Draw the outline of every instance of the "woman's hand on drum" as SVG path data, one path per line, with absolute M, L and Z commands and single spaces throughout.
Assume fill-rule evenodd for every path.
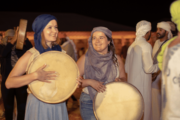
M 50 80 L 55 80 L 58 75 L 55 71 L 46 71 L 42 70 L 47 66 L 46 64 L 41 67 L 36 71 L 37 75 L 37 79 L 41 81 L 50 83 L 49 79 Z
M 104 92 L 106 88 L 103 84 L 103 82 L 100 82 L 96 80 L 91 80 L 90 85 L 92 87 L 99 92 Z
M 79 88 L 82 84 L 82 79 L 83 79 L 80 75 L 77 79 L 78 87 Z

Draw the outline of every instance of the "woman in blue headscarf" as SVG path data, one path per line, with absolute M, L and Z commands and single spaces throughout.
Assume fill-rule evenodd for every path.
M 126 81 L 126 77 L 125 72 L 124 65 L 120 57 L 115 55 L 115 49 L 114 44 L 112 38 L 112 33 L 108 28 L 104 27 L 95 27 L 92 31 L 88 41 L 89 45 L 89 47 L 87 53 L 80 58 L 77 62 L 79 69 L 80 75 L 79 80 L 83 75 L 85 79 L 82 80 L 82 87 L 84 87 L 80 98 L 80 107 L 81 117 L 85 120 L 96 120 L 93 110 L 93 99 L 97 92 L 103 92 L 105 91 L 105 87 L 104 85 L 110 82 L 117 81 Z
M 8 77 L 5 84 L 8 89 L 13 88 L 17 88 L 22 86 L 27 85 L 33 81 L 38 80 L 45 82 L 48 82 L 47 79 L 51 79 L 51 80 L 55 79 L 57 75 L 55 71 L 46 71 L 42 70 L 47 66 L 45 64 L 36 71 L 30 74 L 24 75 L 25 71 L 26 72 L 29 65 L 34 59 L 42 53 L 48 51 L 54 50 L 59 51 L 61 51 L 61 47 L 55 43 L 57 39 L 58 35 L 58 29 L 57 20 L 54 16 L 47 14 L 42 14 L 37 17 L 34 21 L 32 26 L 34 33 L 35 31 L 34 37 L 35 47 L 34 47 L 29 50 L 20 58 L 11 72 Z M 65 103 L 51 104 L 45 103 L 39 100 L 32 94 L 28 91 L 30 93 L 28 96 L 26 107 L 25 120 L 68 120 L 68 115 L 66 105 Z

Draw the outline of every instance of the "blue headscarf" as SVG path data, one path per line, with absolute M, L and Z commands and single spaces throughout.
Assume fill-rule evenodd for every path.
M 57 21 L 56 17 L 49 14 L 41 14 L 43 15 L 39 15 L 38 18 L 37 16 L 32 25 L 32 27 L 33 31 L 35 32 L 34 37 L 35 47 L 40 53 L 40 54 L 44 52 L 54 50 L 61 51 L 61 47 L 58 45 L 52 46 L 52 48 L 49 48 L 49 47 L 46 49 L 44 49 L 41 43 L 41 34 L 46 25 L 52 20 L 56 20 Z

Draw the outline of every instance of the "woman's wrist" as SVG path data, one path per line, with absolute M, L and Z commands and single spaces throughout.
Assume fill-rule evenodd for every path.
M 92 86 L 92 79 L 83 79 L 82 82 L 82 87 L 85 87 Z
M 92 88 L 93 80 L 94 79 L 88 79 L 88 86 L 91 86 Z
M 38 79 L 38 75 L 37 72 L 33 72 L 32 75 L 33 76 L 32 79 L 33 77 L 32 82 Z
M 87 85 L 90 86 L 91 86 L 92 80 L 91 79 L 87 79 Z

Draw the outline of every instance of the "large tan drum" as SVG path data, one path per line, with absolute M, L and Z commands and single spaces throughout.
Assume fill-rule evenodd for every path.
M 133 86 L 130 84 L 123 82 L 113 82 L 106 85 L 106 91 L 102 93 L 97 93 L 94 99 L 93 105 L 94 113 L 97 119 L 98 120 L 140 120 L 143 114 L 144 106 L 144 104 L 142 96 L 138 90 Z
M 22 50 L 23 48 L 24 43 L 25 39 L 27 24 L 27 20 L 25 19 L 20 19 L 19 28 L 18 34 L 17 38 L 16 49 L 18 49 Z
M 79 71 L 78 73 L 78 68 L 75 61 L 68 55 L 62 52 L 56 51 L 50 51 L 41 54 L 32 62 L 28 70 L 28 74 L 33 72 L 37 70 L 37 69 L 45 64 L 47 64 L 46 68 L 43 70 L 48 71 L 55 71 L 59 73 L 59 75 L 56 80 L 51 80 L 50 79 L 51 83 L 43 82 L 37 80 L 32 82 L 28 86 L 33 95 L 37 97 L 40 100 L 47 103 L 57 103 L 65 101 L 68 98 L 73 94 L 76 89 L 78 84 L 77 85 L 76 78 L 78 77 Z

